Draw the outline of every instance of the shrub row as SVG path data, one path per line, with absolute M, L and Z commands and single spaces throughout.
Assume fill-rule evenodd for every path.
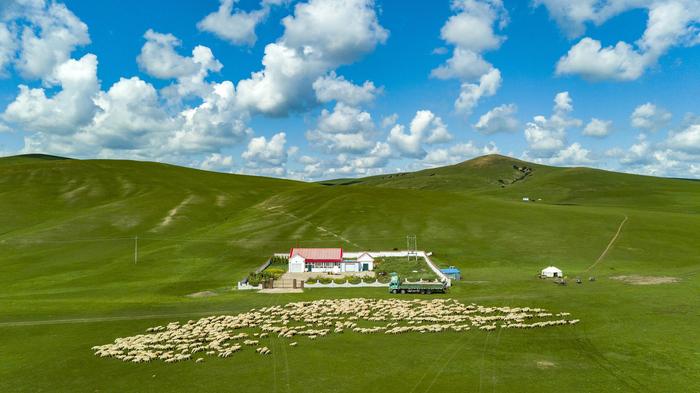
M 266 281 L 270 279 L 277 279 L 281 277 L 285 272 L 284 270 L 280 269 L 276 269 L 267 269 L 259 273 L 251 272 L 248 277 L 248 282 L 250 285 L 257 286 L 262 282 Z
M 316 277 L 307 278 L 306 283 L 312 284 L 318 282 L 322 284 L 328 284 L 332 282 L 339 284 L 343 284 L 347 282 L 351 284 L 359 284 L 363 282 L 362 278 L 358 276 L 350 276 L 337 278 L 333 279 L 325 277 L 318 276 Z M 382 278 L 380 278 L 380 282 L 388 282 L 388 278 L 386 281 L 382 281 Z M 376 282 L 372 279 L 365 282 Z

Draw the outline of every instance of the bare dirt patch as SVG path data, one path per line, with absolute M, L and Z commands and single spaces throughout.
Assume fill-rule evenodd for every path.
M 218 293 L 211 291 L 200 291 L 202 292 L 197 292 L 186 295 L 186 297 L 193 298 L 198 298 L 207 297 L 218 296 Z
M 224 194 L 220 194 L 216 196 L 216 201 L 215 203 L 217 207 L 225 207 L 227 204 L 229 198 L 225 195 Z
M 170 210 L 166 216 L 162 220 L 157 227 L 150 231 L 157 231 L 166 227 L 172 223 L 176 217 L 180 210 L 189 204 L 194 200 L 194 196 L 190 195 L 185 198 L 182 202 Z
M 537 367 L 540 369 L 547 369 L 551 368 L 556 367 L 556 364 L 554 362 L 548 361 L 537 361 Z
M 75 188 L 72 189 L 63 193 L 62 195 L 63 199 L 67 202 L 72 202 L 78 198 L 80 194 L 89 189 L 88 185 L 82 185 L 82 186 Z
M 611 277 L 611 279 L 634 285 L 651 285 L 668 284 L 680 282 L 680 278 L 667 276 L 652 276 L 630 275 L 623 275 Z

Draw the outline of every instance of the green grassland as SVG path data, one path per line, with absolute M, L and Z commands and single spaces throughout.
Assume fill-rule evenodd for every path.
M 62 160 L 54 156 L 0 158 L 0 391 L 206 391 L 267 392 L 446 391 L 519 392 L 618 391 L 665 392 L 700 391 L 700 357 L 697 327 L 700 323 L 700 182 L 629 175 L 582 168 L 556 168 L 527 163 L 500 156 L 488 156 L 452 166 L 413 173 L 315 184 L 267 178 L 213 173 L 154 163 L 105 160 Z M 89 347 L 143 332 L 149 326 L 293 301 L 327 298 L 392 296 L 381 288 L 307 289 L 303 294 L 261 294 L 231 290 L 232 286 L 275 252 L 284 252 L 292 246 L 341 246 L 348 251 L 402 249 L 407 234 L 417 234 L 419 248 L 433 252 L 436 263 L 460 267 L 463 279 L 444 296 L 487 305 L 531 306 L 571 312 L 580 324 L 537 330 L 390 335 L 341 334 L 291 348 L 277 336 L 268 340 L 274 355 L 266 357 L 247 350 L 226 359 L 212 358 L 199 365 L 193 362 L 134 364 L 95 357 Z M 561 267 L 570 278 L 596 276 L 597 281 L 562 287 L 534 276 L 548 264 Z M 621 275 L 671 276 L 681 279 L 677 284 L 633 285 L 610 278 Z M 603 260 L 592 267 L 627 216 L 619 236 Z M 192 298 L 185 295 L 202 291 L 214 291 L 218 296 Z M 138 236 L 138 262 L 134 262 L 134 236 Z M 522 203 L 523 196 L 543 200 Z M 530 167 L 527 177 L 516 167 Z
M 385 258 L 379 258 L 375 260 L 375 271 L 380 272 L 384 272 L 388 274 L 393 272 L 397 273 L 400 278 L 414 281 L 422 279 L 427 280 L 438 279 L 437 275 L 429 268 L 423 258 L 413 259 L 390 257 Z

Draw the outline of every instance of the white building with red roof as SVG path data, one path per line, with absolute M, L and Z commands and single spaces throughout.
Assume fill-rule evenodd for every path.
M 311 272 L 340 273 L 367 271 L 373 270 L 373 258 L 366 253 L 361 255 L 362 258 L 354 259 L 343 259 L 343 248 L 291 248 L 289 256 L 289 273 Z

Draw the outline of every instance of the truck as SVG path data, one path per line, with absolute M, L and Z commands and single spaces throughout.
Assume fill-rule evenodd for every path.
M 391 273 L 391 280 L 389 284 L 389 289 L 390 293 L 395 294 L 399 293 L 403 294 L 410 293 L 420 293 L 424 294 L 439 293 L 446 293 L 447 284 L 443 282 L 411 283 L 407 282 L 402 282 L 400 278 L 396 273 Z

